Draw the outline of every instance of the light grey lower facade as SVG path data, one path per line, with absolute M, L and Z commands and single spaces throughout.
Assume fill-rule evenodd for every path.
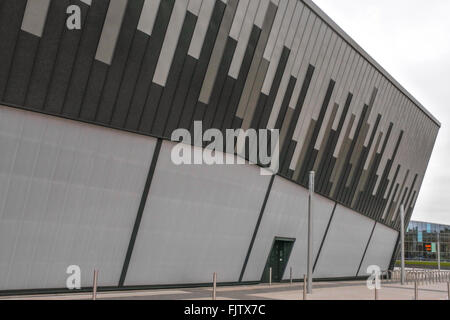
M 0 110 L 0 145 L 2 152 L 0 167 L 0 291 L 66 288 L 67 266 L 79 265 L 82 271 L 82 288 L 91 286 L 93 269 L 100 270 L 99 286 L 117 288 L 150 164 L 154 155 L 157 139 L 2 106 Z M 210 283 L 213 271 L 219 273 L 219 282 L 238 283 L 271 178 L 260 174 L 259 167 L 250 165 L 212 166 L 175 166 L 169 158 L 173 142 L 165 141 L 162 145 L 125 280 L 124 286 L 150 286 L 204 284 Z M 317 194 L 314 205 L 314 256 L 318 255 L 315 278 L 337 278 L 363 276 L 368 265 L 377 264 L 385 270 L 390 263 L 398 232 L 379 224 L 368 241 L 376 222 Z M 306 270 L 307 189 L 276 175 L 243 276 L 242 282 L 260 282 L 275 237 L 296 239 L 283 279 L 288 279 L 291 266 L 295 279 L 301 279 Z

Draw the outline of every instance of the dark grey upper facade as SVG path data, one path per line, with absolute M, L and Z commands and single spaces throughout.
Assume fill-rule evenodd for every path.
M 112 1 L 51 1 L 1 0 L 0 5 L 0 61 L 0 101 L 5 104 L 169 139 L 173 129 L 191 127 L 193 120 L 203 120 L 205 128 L 281 128 L 282 142 L 281 174 L 305 186 L 307 171 L 314 170 L 318 173 L 318 192 L 391 227 L 399 228 L 398 209 L 403 202 L 411 215 L 440 124 L 436 120 L 309 1 L 196 1 L 192 0 Z M 67 6 L 78 3 L 82 9 L 82 30 L 69 31 L 65 26 Z

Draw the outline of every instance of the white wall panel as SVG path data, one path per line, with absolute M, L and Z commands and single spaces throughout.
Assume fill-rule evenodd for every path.
M 162 147 L 134 250 L 131 259 L 125 285 L 141 285 L 205 283 L 210 282 L 213 272 L 219 272 L 219 282 L 237 282 L 239 277 L 270 180 L 270 176 L 261 176 L 259 167 L 246 165 L 185 165 L 177 166 L 172 163 L 170 156 L 173 143 L 165 142 Z
M 381 224 L 377 224 L 373 235 L 369 245 L 358 275 L 363 276 L 367 275 L 367 270 L 368 266 L 375 265 L 379 266 L 383 272 L 389 268 L 390 260 L 391 260 L 398 236 L 398 232 L 385 226 Z
M 314 278 L 322 278 L 355 277 L 366 247 L 374 225 L 374 221 L 339 205 L 338 205 L 335 212 L 316 267 Z
M 70 121 L 4 107 L 0 108 L 0 290 L 16 289 L 61 288 L 66 287 L 66 270 L 69 265 L 80 265 L 82 272 L 82 287 L 91 285 L 93 268 L 98 268 L 101 274 L 99 285 L 117 286 L 155 145 L 154 139 Z
M 286 271 L 284 278 L 289 277 L 289 268 L 292 266 L 295 278 L 299 279 L 306 271 L 307 220 L 308 198 L 308 191 L 304 188 L 280 177 L 276 177 L 274 182 L 255 242 L 243 279 L 245 281 L 258 281 L 260 280 L 272 246 L 275 237 L 290 238 L 296 239 Z M 317 195 L 314 204 L 314 253 L 317 253 L 334 206 L 334 202 Z

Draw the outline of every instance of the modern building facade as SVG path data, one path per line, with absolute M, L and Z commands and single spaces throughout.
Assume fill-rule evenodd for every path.
M 391 266 L 400 228 L 399 207 L 405 205 L 409 222 L 441 124 L 329 18 L 309 0 L 0 0 L 0 292 L 65 288 L 68 265 L 81 266 L 83 287 L 90 287 L 93 269 L 100 270 L 99 286 L 111 288 L 207 284 L 216 271 L 220 283 L 262 282 L 271 266 L 276 280 L 288 279 L 290 267 L 296 280 L 306 274 L 306 247 L 308 195 L 308 171 L 316 171 L 316 193 L 313 207 L 314 279 L 365 277 L 368 265 L 378 265 L 385 270 Z M 175 165 L 171 160 L 171 133 L 178 128 L 191 129 L 194 121 L 202 121 L 204 129 L 280 129 L 280 170 L 275 176 L 261 176 L 258 165 Z M 80 8 L 80 29 L 69 30 L 65 21 L 78 11 L 73 6 Z
M 412 261 L 417 261 L 438 262 L 438 250 L 440 254 L 441 262 L 450 262 L 450 226 L 416 221 L 411 221 L 407 229 L 405 236 L 405 259 Z M 439 245 L 440 250 L 437 249 Z

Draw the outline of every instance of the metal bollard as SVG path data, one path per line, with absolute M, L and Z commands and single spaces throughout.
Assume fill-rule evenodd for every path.
M 307 277 L 308 276 L 304 275 L 303 288 L 303 300 L 307 300 Z
M 450 300 L 450 282 L 447 282 L 448 296 L 448 300 Z
M 216 300 L 216 296 L 217 282 L 217 274 L 215 271 L 213 274 L 213 287 L 212 300 Z
M 291 286 L 293 282 L 293 276 L 292 267 L 290 267 L 290 282 Z
M 92 299 L 93 300 L 95 301 L 97 297 L 97 293 L 98 277 L 99 272 L 98 270 L 94 270 L 93 286 L 93 290 Z
M 273 285 L 272 284 L 272 266 L 269 270 L 269 286 Z
M 414 284 L 414 294 L 415 292 L 414 297 L 415 297 L 414 300 L 418 300 L 419 299 L 418 294 L 418 285 L 417 280 Z
M 375 295 L 375 299 L 376 301 L 379 300 L 378 289 L 376 286 L 374 290 Z

